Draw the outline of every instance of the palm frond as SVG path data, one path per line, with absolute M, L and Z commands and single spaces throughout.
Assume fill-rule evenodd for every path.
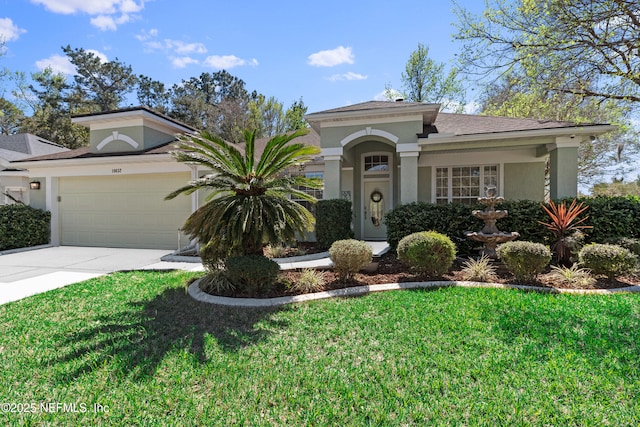
M 303 176 L 290 176 L 284 173 L 289 168 L 309 160 L 320 151 L 317 147 L 309 147 L 299 143 L 291 143 L 292 140 L 308 132 L 304 130 L 285 135 L 278 135 L 270 139 L 259 159 L 255 158 L 255 132 L 244 131 L 245 143 L 244 152 L 233 145 L 207 132 L 179 138 L 178 151 L 172 154 L 179 161 L 197 164 L 213 171 L 210 175 L 195 179 L 166 197 L 173 198 L 180 194 L 190 194 L 201 189 L 208 191 L 205 203 L 188 218 L 183 229 L 190 237 L 198 239 L 202 242 L 216 242 L 229 246 L 229 251 L 238 249 L 245 254 L 262 250 L 263 243 L 290 242 L 301 235 L 313 229 L 314 218 L 306 208 L 292 199 L 303 200 L 313 203 L 317 199 L 303 190 L 322 188 L 322 181 L 316 178 L 307 178 Z

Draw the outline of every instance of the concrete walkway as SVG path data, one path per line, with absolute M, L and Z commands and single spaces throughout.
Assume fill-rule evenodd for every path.
M 23 250 L 0 252 L 0 304 L 18 300 L 33 295 L 118 271 L 142 270 L 177 269 L 188 271 L 205 271 L 200 262 L 189 262 L 161 261 L 165 259 L 181 260 L 181 257 L 171 257 L 168 250 L 60 246 L 56 247 L 48 246 Z M 277 259 L 282 270 L 308 268 L 331 268 L 332 264 L 327 251 L 323 253 L 290 258 Z M 366 242 L 371 246 L 374 257 L 386 253 L 389 249 L 387 242 Z
M 165 250 L 139 249 L 105 248 L 60 246 L 17 251 L 5 251 L 0 256 L 0 304 L 18 300 L 28 296 L 65 286 L 117 271 L 137 270 L 178 269 L 189 271 L 203 271 L 202 264 L 165 262 L 159 260 L 170 251 Z
M 316 254 L 306 255 L 297 257 L 279 258 L 272 259 L 279 264 L 281 270 L 288 270 L 308 268 L 328 269 L 332 267 L 333 265 L 328 252 L 324 252 Z M 373 258 L 378 257 L 388 252 L 390 248 L 388 242 L 376 241 L 368 241 L 366 242 L 372 249 Z

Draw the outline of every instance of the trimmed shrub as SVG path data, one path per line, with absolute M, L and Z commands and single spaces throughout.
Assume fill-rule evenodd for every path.
M 627 249 L 617 245 L 605 244 L 591 244 L 582 248 L 578 255 L 580 263 L 585 267 L 589 269 L 595 274 L 599 274 L 606 275 L 609 279 L 613 279 L 617 276 L 634 272 L 637 265 L 637 257 Z
M 352 217 L 352 213 L 351 202 L 343 199 L 331 199 L 327 200 L 320 200 L 316 205 L 316 238 L 319 245 L 323 248 L 329 248 L 335 241 L 349 239 L 353 238 L 354 234 L 351 229 Z
M 370 246 L 364 242 L 353 239 L 337 240 L 332 244 L 329 250 L 330 257 L 333 263 L 334 270 L 342 281 L 347 281 L 353 278 L 356 273 L 369 264 L 372 260 L 372 250 Z
M 427 230 L 433 230 L 446 235 L 456 244 L 457 253 L 470 254 L 481 245 L 464 237 L 465 231 L 479 231 L 483 226 L 482 221 L 472 216 L 472 210 L 483 210 L 485 206 L 479 205 L 469 206 L 455 203 L 443 205 L 439 205 L 422 202 L 416 202 L 396 207 L 385 216 L 384 222 L 387 228 L 387 241 L 394 250 L 402 238 L 416 232 Z M 543 221 L 548 218 L 538 201 L 521 200 L 519 201 L 505 201 L 496 207 L 500 210 L 508 210 L 508 216 L 498 221 L 497 226 L 502 231 L 516 231 L 520 233 L 522 239 L 542 243 L 547 243 L 551 235 L 538 221 Z
M 636 238 L 620 237 L 615 238 L 609 238 L 601 243 L 605 243 L 614 244 L 620 246 L 627 249 L 635 255 L 640 257 L 640 239 Z
M 0 250 L 5 250 L 35 246 L 49 243 L 50 239 L 50 220 L 51 216 L 50 212 L 39 210 L 26 205 L 17 203 L 18 204 L 4 205 L 0 206 Z
M 483 225 L 481 221 L 473 217 L 471 212 L 476 209 L 482 210 L 485 206 L 479 205 L 470 206 L 459 204 L 438 205 L 422 202 L 417 202 L 399 206 L 385 215 L 384 222 L 387 228 L 387 241 L 394 250 L 402 238 L 412 233 L 427 230 L 433 230 L 447 235 L 455 242 L 458 252 L 462 254 L 470 254 L 480 245 L 463 237 L 465 231 L 479 231 Z M 608 239 L 621 237 L 640 238 L 640 198 L 635 196 L 617 197 L 600 196 L 591 198 L 580 198 L 576 200 L 588 207 L 588 219 L 583 223 L 594 228 L 585 231 L 585 241 L 602 243 Z M 496 226 L 502 231 L 520 233 L 522 240 L 549 245 L 552 241 L 552 234 L 539 222 L 548 222 L 549 218 L 542 208 L 540 201 L 520 200 L 506 200 L 495 208 L 502 210 L 507 210 L 509 215 L 498 221 Z M 569 203 L 574 199 L 566 199 Z
M 528 241 L 515 241 L 502 244 L 497 247 L 497 252 L 499 257 L 518 281 L 530 281 L 534 280 L 537 274 L 541 273 L 550 262 L 552 255 L 550 249 L 546 246 L 542 244 Z
M 232 256 L 225 261 L 226 273 L 229 279 L 240 293 L 256 294 L 261 292 L 270 290 L 277 278 L 279 271 L 279 265 L 275 262 L 263 256 L 257 255 Z
M 456 253 L 456 249 L 454 244 L 449 237 L 440 233 L 433 231 L 425 231 L 411 234 L 405 237 L 399 242 L 397 250 L 398 258 L 400 261 L 408 265 L 419 273 L 435 277 L 443 275 L 451 266 L 455 259 Z

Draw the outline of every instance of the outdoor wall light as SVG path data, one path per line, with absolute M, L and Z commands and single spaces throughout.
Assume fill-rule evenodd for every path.
M 39 190 L 41 187 L 40 181 L 31 181 L 29 185 L 31 190 Z

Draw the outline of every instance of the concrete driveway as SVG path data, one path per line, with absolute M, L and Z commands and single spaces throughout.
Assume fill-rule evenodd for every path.
M 80 247 L 63 246 L 38 249 L 0 255 L 0 304 L 20 299 L 31 295 L 93 278 L 102 275 L 117 271 L 148 269 L 180 269 L 190 271 L 202 271 L 202 264 L 165 262 L 160 259 L 172 251 L 166 250 Z

